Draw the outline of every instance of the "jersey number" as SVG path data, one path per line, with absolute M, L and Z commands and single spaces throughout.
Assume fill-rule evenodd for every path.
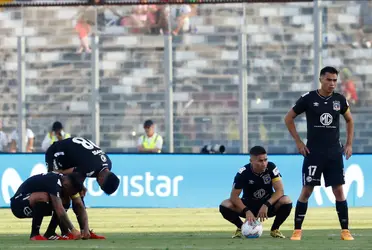
M 81 137 L 74 137 L 72 140 L 73 142 L 81 145 L 86 149 L 91 150 L 95 148 L 100 148 L 96 145 L 91 141 L 87 139 L 85 139 Z
M 315 172 L 316 172 L 317 166 L 310 166 L 308 167 L 309 171 L 309 176 L 314 176 Z

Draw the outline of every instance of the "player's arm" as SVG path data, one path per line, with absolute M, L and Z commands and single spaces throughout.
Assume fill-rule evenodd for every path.
M 349 107 L 343 115 L 346 122 L 347 138 L 346 145 L 352 145 L 353 141 L 354 133 L 354 123 Z
M 268 201 L 270 204 L 274 204 L 276 202 L 283 196 L 284 196 L 284 186 L 281 177 L 277 177 L 273 179 L 272 180 L 272 184 L 274 191 L 274 192 Z
M 63 206 L 62 201 L 59 197 L 56 196 L 51 194 L 50 197 L 52 204 L 54 210 L 58 217 L 60 221 L 76 238 L 80 238 L 80 232 L 77 230 L 75 228 L 71 222 Z
M 294 120 L 297 116 L 297 113 L 292 109 L 286 114 L 285 119 L 285 123 L 287 128 L 291 135 L 294 139 L 296 143 L 300 142 L 301 140 L 301 139 L 297 131 Z
M 71 197 L 73 204 L 74 211 L 76 215 L 76 217 L 80 226 L 80 229 L 84 238 L 84 235 L 89 235 L 88 215 L 87 214 L 84 204 L 81 198 L 79 192 Z
M 246 207 L 245 206 L 240 198 L 240 195 L 242 191 L 242 189 L 237 189 L 233 187 L 230 194 L 230 200 L 233 204 L 239 211 L 244 211 L 242 210 Z

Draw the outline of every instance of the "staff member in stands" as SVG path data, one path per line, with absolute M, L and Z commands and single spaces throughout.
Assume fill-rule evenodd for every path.
M 162 149 L 163 143 L 163 138 L 157 133 L 155 133 L 155 126 L 152 120 L 146 120 L 144 124 L 144 129 L 146 134 L 139 137 L 138 143 L 137 146 L 139 152 L 146 153 L 160 153 Z
M 63 126 L 61 122 L 57 121 L 55 122 L 54 122 L 52 126 L 52 130 L 46 134 L 41 146 L 44 151 L 46 151 L 49 147 L 52 144 L 56 141 L 58 141 L 72 137 L 71 136 L 71 135 L 63 130 Z

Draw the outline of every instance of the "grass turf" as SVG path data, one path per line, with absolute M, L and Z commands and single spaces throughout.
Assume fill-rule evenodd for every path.
M 90 224 L 94 231 L 107 237 L 104 241 L 96 240 L 31 242 L 28 238 L 31 220 L 27 219 L 19 220 L 12 215 L 9 209 L 0 209 L 1 222 L 0 227 L 0 249 L 51 249 L 55 250 L 68 249 L 160 249 L 164 250 L 181 249 L 198 249 L 203 250 L 226 249 L 364 249 L 372 249 L 372 232 L 369 228 L 372 222 L 372 208 L 350 208 L 350 227 L 356 241 L 341 241 L 338 219 L 334 208 L 318 208 L 309 210 L 303 226 L 304 232 L 302 241 L 294 242 L 287 239 L 273 239 L 268 235 L 272 220 L 264 222 L 264 235 L 258 239 L 230 239 L 235 228 L 221 217 L 217 209 L 88 209 Z M 291 215 L 282 227 L 282 231 L 287 237 L 291 236 L 293 224 L 293 210 Z M 50 218 L 46 216 L 41 232 L 45 230 Z M 69 211 L 70 218 L 77 224 L 73 214 Z

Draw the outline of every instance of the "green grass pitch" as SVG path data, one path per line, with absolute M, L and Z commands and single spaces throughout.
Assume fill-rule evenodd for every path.
M 223 249 L 313 249 L 317 250 L 330 249 L 372 249 L 372 208 L 350 208 L 350 227 L 355 238 L 355 241 L 341 241 L 339 235 L 340 231 L 336 212 L 334 208 L 315 208 L 309 210 L 303 226 L 304 232 L 302 241 L 295 242 L 288 240 L 292 232 L 294 211 L 282 227 L 283 232 L 288 238 L 284 239 L 273 239 L 268 235 L 272 220 L 264 222 L 264 235 L 258 239 L 230 239 L 235 227 L 222 218 L 217 209 L 147 209 L 88 209 L 89 221 L 95 232 L 106 236 L 107 240 L 54 241 L 36 242 L 29 241 L 28 236 L 30 229 L 31 220 L 26 219 L 22 220 L 16 219 L 11 213 L 9 209 L 0 209 L 1 222 L 0 227 L 0 250 L 17 249 L 49 249 L 53 250 L 72 249 L 80 250 L 89 249 L 151 249 L 165 250 L 190 249 L 210 250 Z M 44 232 L 50 217 L 45 217 L 42 232 Z M 69 211 L 70 218 L 76 223 L 73 213 Z

